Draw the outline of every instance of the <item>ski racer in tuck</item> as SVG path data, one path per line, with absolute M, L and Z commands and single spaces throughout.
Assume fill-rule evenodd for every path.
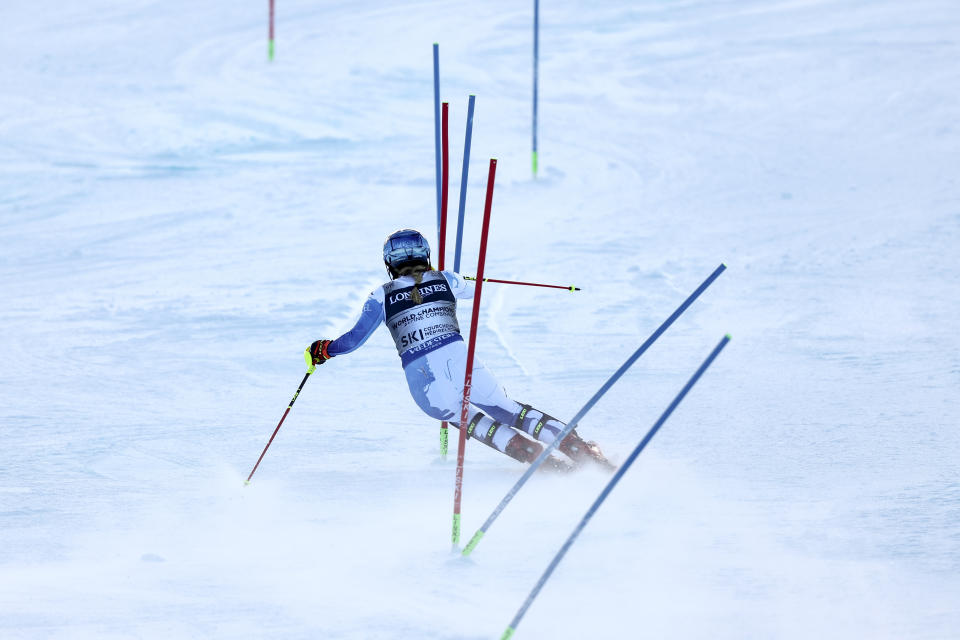
M 383 258 L 391 280 L 370 294 L 354 327 L 335 340 L 321 339 L 312 343 L 305 355 L 309 362 L 318 365 L 333 357 L 349 353 L 362 346 L 383 321 L 394 339 L 412 398 L 423 411 L 436 420 L 448 421 L 459 428 L 467 354 L 456 316 L 457 299 L 471 299 L 474 294 L 474 284 L 452 271 L 435 271 L 430 264 L 430 248 L 425 238 L 413 229 L 402 229 L 390 235 L 383 246 Z M 475 360 L 471 388 L 467 435 L 521 462 L 529 463 L 536 459 L 544 448 L 537 440 L 551 444 L 565 427 L 563 423 L 541 411 L 510 399 L 496 380 L 481 363 Z M 562 471 L 573 469 L 587 460 L 606 468 L 613 469 L 594 442 L 585 442 L 573 430 L 557 448 L 573 462 L 552 455 L 546 462 L 544 468 Z

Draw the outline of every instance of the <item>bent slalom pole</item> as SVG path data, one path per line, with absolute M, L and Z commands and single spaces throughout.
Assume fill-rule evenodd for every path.
M 283 422 L 287 416 L 308 378 L 315 370 L 315 366 L 310 355 L 309 350 L 304 353 L 308 363 L 308 369 L 278 424 L 261 454 L 245 482 L 245 486 L 249 484 L 251 479 L 280 428 Z
M 586 414 L 613 385 L 634 363 L 699 296 L 726 268 L 725 264 L 721 264 L 622 365 L 580 410 L 553 442 L 548 444 L 501 501 L 482 526 L 474 535 L 462 552 L 464 556 L 469 555 L 498 516 L 537 469 L 563 440 L 571 433 Z
M 470 397 L 472 385 L 472 373 L 479 318 L 479 310 L 482 291 L 482 280 L 477 286 L 474 295 L 470 332 L 468 344 L 459 428 L 458 448 L 455 481 L 454 507 L 452 533 L 452 550 L 456 553 L 460 539 L 461 505 L 463 468 L 469 418 Z M 489 163 L 488 178 L 478 260 L 478 272 L 482 278 L 485 260 L 497 160 L 492 158 Z
M 614 475 L 557 553 L 502 635 L 500 640 L 509 640 L 513 635 L 520 621 L 552 573 L 588 522 L 624 474 L 690 390 L 730 340 L 730 336 L 726 335 L 701 365 L 638 445 Z
M 573 286 L 556 285 L 517 281 L 506 280 L 490 278 L 483 278 L 483 282 L 488 282 L 538 287 L 562 289 L 572 291 L 580 291 L 581 288 Z M 474 281 L 478 279 L 476 277 L 468 276 L 464 276 L 464 279 Z

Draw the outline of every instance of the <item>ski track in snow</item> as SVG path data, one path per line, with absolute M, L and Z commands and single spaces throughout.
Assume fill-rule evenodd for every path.
M 477 354 L 515 398 L 567 419 L 721 261 L 730 267 L 586 417 L 579 430 L 622 461 L 724 332 L 734 339 L 604 504 L 531 608 L 515 637 L 948 638 L 960 630 L 960 484 L 957 479 L 960 358 L 958 135 L 960 18 L 952 1 L 748 0 L 736 3 L 541 2 L 540 177 L 529 179 L 531 7 L 507 2 L 279 2 L 276 61 L 266 63 L 266 7 L 256 4 L 92 0 L 76 5 L 45 1 L 3 5 L 0 187 L 0 447 L 0 635 L 4 638 L 493 638 L 500 634 L 550 559 L 608 479 L 600 473 L 534 478 L 506 510 L 467 563 L 448 556 L 454 463 L 437 461 L 437 426 L 411 402 L 391 339 L 382 328 L 359 351 L 326 364 L 311 377 L 248 488 L 242 485 L 303 375 L 303 347 L 347 328 L 383 276 L 380 243 L 396 227 L 418 227 L 431 238 L 435 217 L 431 43 L 440 42 L 442 97 L 450 102 L 451 210 L 455 210 L 467 95 L 477 94 L 462 272 L 474 274 L 488 158 L 499 158 L 486 275 L 577 284 L 579 293 L 490 285 L 485 290 Z M 464 478 L 463 533 L 468 539 L 522 472 L 514 462 L 470 442 Z
M 506 289 L 499 289 L 494 292 L 493 298 L 487 310 L 486 326 L 496 337 L 498 342 L 503 348 L 510 359 L 520 370 L 524 377 L 528 377 L 533 374 L 516 355 L 500 324 L 500 317 L 504 309 L 506 294 Z M 512 278 L 502 277 L 499 279 L 510 279 Z M 481 302 L 483 297 L 481 294 Z

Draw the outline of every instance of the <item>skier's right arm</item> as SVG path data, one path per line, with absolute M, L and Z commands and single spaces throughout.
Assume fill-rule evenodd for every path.
M 474 295 L 475 287 L 474 283 L 465 279 L 463 276 L 455 272 L 446 270 L 441 272 L 446 279 L 455 298 L 460 299 L 472 299 Z
M 384 319 L 384 308 L 381 288 L 370 295 L 366 301 L 359 318 L 352 329 L 334 340 L 319 340 L 313 343 L 309 349 L 314 364 L 321 364 L 330 358 L 352 352 L 364 344 Z

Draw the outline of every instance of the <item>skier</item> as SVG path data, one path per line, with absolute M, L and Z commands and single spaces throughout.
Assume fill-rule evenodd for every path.
M 401 229 L 390 235 L 383 246 L 383 259 L 391 280 L 370 294 L 354 327 L 335 340 L 321 339 L 312 343 L 304 354 L 309 364 L 320 365 L 330 358 L 352 352 L 363 344 L 382 322 L 386 324 L 395 342 L 411 395 L 420 408 L 433 418 L 459 426 L 467 351 L 460 333 L 456 312 L 456 299 L 471 299 L 474 293 L 474 284 L 453 271 L 435 271 L 430 264 L 430 248 L 425 238 L 413 229 Z M 565 427 L 564 423 L 530 406 L 513 401 L 483 365 L 475 360 L 471 388 L 467 435 L 521 462 L 531 463 L 545 448 L 538 441 L 552 443 Z M 557 448 L 573 462 L 554 456 L 549 457 L 545 468 L 566 472 L 589 460 L 608 469 L 614 468 L 593 442 L 585 442 L 573 430 Z

